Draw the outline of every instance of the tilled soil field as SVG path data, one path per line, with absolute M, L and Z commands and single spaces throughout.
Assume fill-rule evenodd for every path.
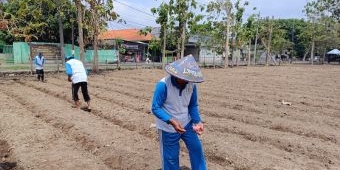
M 104 170 L 108 169 L 131 170 L 156 170 L 161 168 L 157 130 L 153 127 L 154 117 L 150 112 L 151 100 L 156 82 L 167 74 L 162 70 L 143 70 L 139 69 L 108 72 L 89 76 L 89 90 L 92 101 L 92 113 L 72 108 L 71 85 L 64 74 L 47 74 L 47 83 L 37 82 L 34 77 L 8 77 L 0 79 L 0 169 L 24 170 L 28 169 L 45 170 Z M 340 66 L 282 66 L 280 67 L 245 67 L 230 69 L 202 69 L 206 81 L 198 86 L 201 115 L 205 124 L 205 132 L 201 137 L 209 169 L 214 170 L 234 169 L 239 170 L 340 170 Z M 181 157 L 181 169 L 190 169 L 187 150 L 182 146 Z

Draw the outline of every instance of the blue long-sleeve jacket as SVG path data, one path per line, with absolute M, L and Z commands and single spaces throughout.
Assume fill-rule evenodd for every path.
M 152 105 L 152 111 L 153 113 L 156 117 L 164 122 L 169 122 L 169 120 L 173 117 L 172 113 L 168 113 L 164 107 L 164 103 L 166 102 L 168 93 L 168 88 L 166 82 L 162 81 L 161 81 L 157 83 L 153 98 Z M 201 119 L 199 113 L 198 105 L 197 88 L 195 84 L 191 84 L 192 88 L 193 87 L 191 96 L 187 107 L 187 111 L 193 123 L 197 123 L 201 121 Z M 173 94 L 173 92 L 170 93 L 173 95 L 178 95 L 180 98 L 185 87 L 182 90 L 180 87 L 176 82 L 175 80 L 176 79 L 171 76 L 171 84 L 178 89 L 178 91 L 177 89 L 178 94 Z M 189 86 L 189 84 L 186 85 Z M 175 104 L 177 103 L 172 103 Z

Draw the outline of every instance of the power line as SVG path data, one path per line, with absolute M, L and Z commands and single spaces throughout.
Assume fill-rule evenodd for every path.
M 119 24 L 125 27 L 126 28 L 131 28 L 131 27 L 136 28 L 140 28 L 147 27 L 147 25 L 142 24 L 135 22 L 131 21 L 128 21 L 124 20 L 127 22 L 113 22 L 114 24 L 118 26 L 118 24 Z M 130 27 L 128 27 L 129 25 Z
M 116 2 L 120 4 L 128 7 L 135 10 L 150 16 L 156 18 L 155 16 L 150 14 L 151 13 L 146 13 L 146 12 L 131 6 L 121 2 L 117 0 L 113 0 Z
M 141 16 L 137 14 L 132 12 L 132 13 L 130 12 L 129 14 L 125 13 L 122 13 L 120 14 L 121 18 L 138 18 L 138 20 L 142 23 L 148 22 L 152 21 L 155 22 L 155 19 L 153 19 L 142 17 Z M 131 14 L 133 15 L 130 15 Z
M 125 29 L 130 28 L 126 25 L 121 24 L 123 23 L 113 22 L 109 22 L 109 28 L 112 29 L 117 29 L 118 26 L 118 29 Z

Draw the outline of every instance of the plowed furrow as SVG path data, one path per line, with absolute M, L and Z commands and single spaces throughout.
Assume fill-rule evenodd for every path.
M 243 124 L 235 121 L 227 120 L 221 120 L 223 121 L 217 119 L 213 120 L 209 120 L 214 122 L 208 122 L 207 126 L 216 131 L 223 133 L 227 132 L 233 134 L 238 135 L 247 140 L 260 143 L 264 145 L 270 145 L 276 148 L 286 152 L 292 153 L 294 156 L 302 158 L 307 162 L 312 160 L 320 163 L 321 164 L 329 164 L 330 162 L 336 164 L 332 166 L 340 166 L 340 152 L 336 149 L 338 146 L 334 144 L 330 144 L 325 147 L 323 144 L 324 141 L 319 139 L 312 139 L 294 134 L 282 132 L 274 131 L 276 130 L 267 129 L 247 124 Z M 307 141 L 302 143 L 299 141 Z
M 217 105 L 214 103 L 219 103 L 219 101 L 215 101 L 215 99 L 210 99 L 205 101 L 203 96 L 203 101 L 201 104 L 202 113 L 210 116 L 229 119 L 235 120 L 240 122 L 263 127 L 278 131 L 284 132 L 288 132 L 307 137 L 313 138 L 317 138 L 335 143 L 340 139 L 336 134 L 338 133 L 328 126 L 322 125 L 328 130 L 321 131 L 317 128 L 315 128 L 313 122 L 312 122 L 307 125 L 306 122 L 303 123 L 294 119 L 288 121 L 285 117 L 279 116 L 274 116 L 266 114 L 254 108 L 248 110 L 246 109 L 238 109 L 233 105 L 228 106 L 232 109 L 227 109 L 227 112 L 221 113 L 214 111 L 217 108 L 224 108 L 225 104 L 221 105 Z M 133 91 L 129 92 L 125 89 L 116 86 L 115 88 L 106 87 L 104 91 L 98 88 L 99 89 L 94 90 L 101 95 L 94 95 L 98 98 L 111 102 L 116 101 L 113 103 L 125 105 L 123 101 L 130 101 L 135 104 L 129 108 L 134 108 L 135 111 L 139 111 L 144 110 L 141 108 L 147 108 L 151 106 L 141 99 L 142 97 L 137 94 L 133 94 Z M 104 93 L 108 91 L 112 91 L 112 89 L 115 89 L 129 95 L 115 96 L 117 95 L 110 95 L 110 93 Z M 287 121 L 287 125 L 280 123 L 283 121 Z M 123 102 L 117 102 L 117 98 Z M 147 113 L 150 112 L 146 109 Z M 252 113 L 256 113 L 255 115 Z M 266 115 L 265 117 L 262 115 Z
M 208 110 L 201 106 L 201 112 L 210 117 L 215 117 L 221 119 L 229 119 L 244 123 L 274 130 L 282 132 L 289 132 L 298 135 L 312 138 L 316 138 L 331 142 L 337 144 L 340 138 L 336 130 L 332 129 L 331 127 L 327 127 L 323 126 L 323 128 L 316 127 L 311 123 L 306 123 L 274 117 L 270 117 L 269 115 L 254 115 L 253 113 L 245 111 L 238 111 L 226 109 L 222 112 L 217 109 L 212 108 Z
M 45 103 L 37 104 L 39 99 L 32 97 L 30 101 L 30 97 L 23 99 L 20 95 L 20 91 L 15 92 L 12 88 L 13 93 L 12 96 L 26 106 L 31 106 L 27 108 L 39 114 L 35 116 L 43 120 L 47 123 L 60 130 L 65 134 L 72 138 L 87 151 L 99 157 L 109 168 L 118 168 L 125 167 L 122 169 L 140 169 L 141 165 L 136 162 L 143 162 L 144 159 L 157 160 L 158 152 L 153 151 L 153 153 L 145 154 L 152 151 L 148 149 L 157 147 L 156 143 L 135 133 L 127 131 L 106 121 L 101 120 L 84 112 L 65 107 L 66 103 L 57 99 L 49 98 L 50 101 L 54 103 L 55 107 L 60 108 L 58 111 L 50 110 L 48 106 L 43 104 Z M 28 95 L 33 96 L 39 95 L 44 96 L 44 94 L 38 91 L 24 87 L 20 88 L 25 91 L 29 91 Z M 136 145 L 132 146 L 127 146 L 123 143 L 115 142 L 117 139 L 122 140 L 137 141 Z M 145 162 L 143 166 L 155 169 L 160 165 Z M 109 135 L 113 133 L 116 135 Z M 101 137 L 105 136 L 105 138 Z
M 229 110 L 233 110 L 234 112 L 239 111 L 244 111 L 252 113 L 256 115 L 265 115 L 270 117 L 288 120 L 305 122 L 312 123 L 321 123 L 325 126 L 329 126 L 338 129 L 340 128 L 338 123 L 337 123 L 339 119 L 337 114 L 335 110 L 327 112 L 327 115 L 324 115 L 327 109 L 322 108 L 317 110 L 312 111 L 307 108 L 300 109 L 304 107 L 282 105 L 279 103 L 269 102 L 265 104 L 249 102 L 241 100 L 230 99 L 224 100 L 218 97 L 215 98 L 213 97 L 208 100 L 203 97 L 200 102 L 203 107 L 207 110 L 218 108 L 225 108 Z M 269 106 L 271 108 L 275 108 L 275 110 L 268 110 Z
M 6 105 L 0 105 L 1 111 L 1 135 L 4 135 L 10 143 L 14 153 L 18 158 L 20 162 L 19 164 L 25 169 L 51 169 L 49 170 L 58 169 L 78 170 L 87 169 L 109 169 L 102 161 L 78 147 L 78 144 L 67 136 L 64 135 L 60 129 L 57 130 L 47 125 L 51 124 L 45 121 L 41 121 L 40 114 L 32 107 L 31 103 L 14 94 L 10 91 L 1 92 L 0 102 Z
M 101 97 L 102 99 L 98 98 L 94 98 L 93 108 L 92 113 L 99 117 L 104 119 L 132 132 L 136 132 L 141 135 L 148 138 L 158 145 L 156 141 L 155 141 L 157 137 L 155 133 L 155 129 L 151 129 L 150 126 L 154 121 L 153 116 L 144 113 L 133 109 L 124 108 L 118 104 L 113 105 L 111 100 L 105 99 L 105 97 Z M 50 84 L 40 84 L 40 86 L 36 85 L 40 83 L 30 82 L 23 83 L 28 86 L 37 90 L 40 90 L 55 97 L 59 98 L 66 101 L 66 94 L 64 94 L 60 91 L 64 91 L 62 87 L 61 89 L 59 84 L 58 86 L 52 84 L 53 88 L 52 89 Z M 215 164 L 214 167 L 220 166 L 219 163 L 214 160 L 209 160 L 208 164 Z M 48 86 L 53 90 L 49 90 L 47 86 Z M 137 116 L 141 114 L 145 116 Z M 107 92 L 103 94 L 108 94 Z M 158 148 L 159 147 L 153 147 Z M 158 154 L 155 155 L 158 156 Z M 147 146 L 149 145 L 144 145 Z

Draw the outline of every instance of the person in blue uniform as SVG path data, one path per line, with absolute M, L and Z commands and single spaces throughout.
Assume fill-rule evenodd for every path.
M 88 92 L 87 83 L 87 71 L 81 61 L 74 58 L 73 54 L 72 56 L 68 56 L 64 59 L 66 60 L 65 66 L 66 70 L 66 74 L 68 75 L 68 81 L 73 83 L 72 84 L 72 96 L 75 103 L 75 108 L 80 108 L 80 103 L 78 95 L 79 88 L 81 88 L 84 100 L 87 104 L 87 108 L 84 108 L 84 110 L 89 111 L 91 111 L 90 104 L 90 97 Z
M 34 58 L 34 62 L 36 70 L 37 77 L 38 81 L 42 80 L 40 81 L 45 82 L 44 77 L 44 70 L 43 68 L 45 64 L 45 59 L 43 55 L 41 54 L 43 53 L 38 53 L 38 55 Z
M 189 152 L 190 161 L 192 170 L 206 170 L 206 163 L 202 145 L 198 136 L 203 133 L 203 124 L 200 115 L 198 105 L 198 95 L 197 88 L 195 83 L 200 83 L 204 81 L 204 79 L 200 69 L 193 56 L 190 55 L 176 61 L 166 66 L 165 69 L 169 74 L 158 82 L 155 89 L 152 101 L 152 112 L 156 117 L 156 124 L 159 134 L 160 147 L 162 164 L 162 170 L 180 170 L 179 159 L 180 145 L 179 143 L 182 138 Z

